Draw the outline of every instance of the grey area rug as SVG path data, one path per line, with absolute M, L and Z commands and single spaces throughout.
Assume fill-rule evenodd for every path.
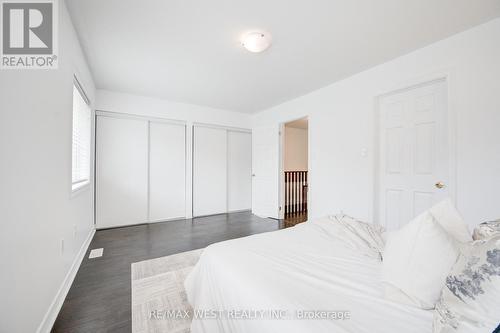
M 192 311 L 188 303 L 184 286 L 184 280 L 197 262 L 203 250 L 203 249 L 191 251 L 131 264 L 132 284 L 132 332 L 135 333 L 186 333 L 190 332 L 191 319 L 179 317 L 177 318 L 168 318 L 161 315 L 166 311 Z

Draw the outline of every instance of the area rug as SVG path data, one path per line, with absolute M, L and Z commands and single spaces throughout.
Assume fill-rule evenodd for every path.
M 186 333 L 190 332 L 191 319 L 183 316 L 184 311 L 192 311 L 188 303 L 184 286 L 184 280 L 197 262 L 203 249 L 191 251 L 131 264 L 132 286 L 132 333 L 156 333 L 160 332 L 171 333 Z M 174 316 L 171 314 L 179 314 Z

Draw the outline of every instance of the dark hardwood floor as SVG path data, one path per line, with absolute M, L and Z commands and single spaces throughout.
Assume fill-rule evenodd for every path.
M 131 332 L 131 263 L 205 247 L 216 242 L 280 229 L 284 226 L 283 222 L 270 219 L 262 219 L 248 212 L 242 212 L 191 219 L 141 225 L 97 231 L 94 237 L 51 332 L 83 332 L 87 333 L 112 332 Z M 89 249 L 104 248 L 103 258 L 88 259 Z
M 303 222 L 307 221 L 307 212 L 302 212 L 298 213 L 294 213 L 287 215 L 283 221 L 285 229 L 286 228 L 291 227 Z

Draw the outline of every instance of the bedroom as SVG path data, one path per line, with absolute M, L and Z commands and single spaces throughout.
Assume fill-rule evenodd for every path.
M 352 1 L 183 1 L 53 0 L 33 1 L 1 0 L 2 58 L 0 71 L 1 195 L 1 291 L 0 332 L 143 332 L 160 331 L 223 332 L 286 331 L 309 332 L 492 332 L 499 324 L 499 277 L 492 275 L 480 284 L 485 292 L 463 301 L 456 330 L 434 324 L 448 295 L 445 283 L 474 250 L 481 261 L 489 252 L 498 253 L 498 223 L 479 224 L 500 219 L 497 190 L 500 186 L 500 2 L 496 0 Z M 307 121 L 307 171 L 307 182 L 296 192 L 307 197 L 307 222 L 284 229 L 286 201 L 283 133 L 285 124 L 306 117 Z M 407 264 L 435 267 L 416 283 L 414 277 L 403 275 Z M 419 254 L 433 261 L 403 260 L 411 244 L 421 244 Z

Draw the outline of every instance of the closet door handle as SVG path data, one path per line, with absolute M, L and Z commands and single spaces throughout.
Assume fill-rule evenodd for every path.
M 445 186 L 446 185 L 442 182 L 440 181 L 436 183 L 435 186 L 435 187 L 439 189 L 443 189 Z

